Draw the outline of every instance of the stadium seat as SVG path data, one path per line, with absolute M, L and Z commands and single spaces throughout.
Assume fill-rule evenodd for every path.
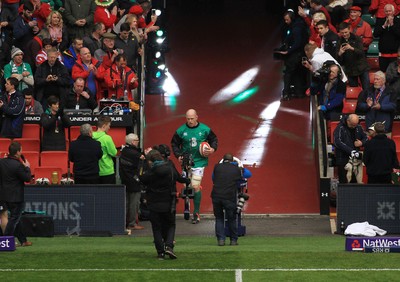
M 359 94 L 362 90 L 362 86 L 354 87 L 347 86 L 346 91 L 346 99 L 358 99 Z
M 108 132 L 108 133 L 112 138 L 116 147 L 119 148 L 123 145 L 125 145 L 126 129 L 125 127 L 112 127 Z
M 58 175 L 58 184 L 60 184 L 60 182 L 62 174 L 62 169 L 59 167 L 55 166 L 51 166 L 47 167 L 42 166 L 34 169 L 33 173 L 36 181 L 37 178 L 48 178 L 51 184 L 52 178 L 52 173 L 55 171 L 57 171 Z
M 347 114 L 355 113 L 355 112 L 357 105 L 357 100 L 355 99 L 345 99 L 347 98 L 343 99 L 343 108 L 342 113 Z
M 7 138 L 0 138 L 0 151 L 3 152 L 8 153 L 8 149 L 11 142 L 11 140 Z
M 23 124 L 22 138 L 29 138 L 40 139 L 40 125 L 38 124 Z
M 370 23 L 371 28 L 373 28 L 375 26 L 376 22 L 376 20 L 374 16 L 370 14 L 364 14 L 361 16 L 362 20 L 366 21 L 369 25 Z
M 30 164 L 31 172 L 33 172 L 35 168 L 36 168 L 40 166 L 39 158 L 40 156 L 39 152 L 35 151 L 25 151 L 25 149 L 22 153 L 22 156 L 23 154 L 25 158 Z
M 368 56 L 367 61 L 370 67 L 370 71 L 378 71 L 380 70 L 379 65 L 379 61 L 378 57 L 369 57 Z
M 62 170 L 62 174 L 66 174 L 68 171 L 68 152 L 66 151 L 42 151 L 40 155 L 40 162 L 41 166 L 46 167 L 51 166 L 60 167 Z
M 23 151 L 35 151 L 40 152 L 40 139 L 38 138 L 17 138 L 13 140 L 16 141 L 20 143 Z M 0 151 L 2 151 L 1 148 Z
M 77 139 L 80 134 L 80 126 L 72 126 L 69 128 L 70 132 L 70 137 L 71 141 L 73 141 Z M 95 126 L 92 126 L 93 131 L 97 130 Z
M 400 135 L 392 135 L 391 139 L 395 142 L 396 146 L 396 152 L 400 152 Z
M 377 57 L 379 56 L 378 41 L 374 40 L 370 45 L 368 50 L 367 53 L 367 57 Z
M 334 144 L 333 143 L 334 139 L 334 131 L 339 123 L 339 121 L 330 121 L 329 124 L 329 129 L 330 143 Z
M 398 121 L 394 121 L 392 127 L 392 136 L 399 135 L 400 137 L 400 122 Z
M 371 72 L 370 70 L 369 74 L 370 84 L 372 85 L 374 82 L 374 73 L 376 72 Z
M 79 135 L 80 135 L 80 126 L 72 126 L 68 129 L 70 130 L 70 134 L 69 136 L 71 140 L 72 141 L 76 140 Z

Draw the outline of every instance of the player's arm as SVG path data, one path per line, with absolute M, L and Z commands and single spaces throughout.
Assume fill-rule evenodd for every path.
M 207 141 L 214 150 L 215 151 L 217 150 L 218 146 L 218 139 L 215 133 L 210 129 L 210 131 L 207 137 Z

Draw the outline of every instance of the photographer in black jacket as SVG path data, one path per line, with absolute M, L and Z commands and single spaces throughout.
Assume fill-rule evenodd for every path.
M 225 210 L 225 216 L 228 221 L 230 232 L 230 245 L 237 245 L 238 236 L 236 218 L 237 201 L 238 181 L 242 179 L 242 172 L 238 165 L 232 163 L 234 159 L 232 154 L 225 154 L 222 162 L 217 164 L 214 168 L 213 175 L 213 189 L 211 194 L 213 205 L 214 214 L 216 219 L 215 225 L 215 229 L 218 242 L 218 246 L 224 246 L 225 244 L 224 212 Z
M 294 96 L 299 98 L 303 97 L 306 89 L 306 78 L 307 72 L 302 66 L 302 56 L 304 56 L 304 46 L 306 45 L 308 38 L 307 27 L 303 19 L 297 17 L 293 11 L 289 10 L 284 13 L 283 19 L 284 17 L 285 27 L 283 33 L 284 39 L 281 47 L 275 50 L 274 53 L 275 58 L 283 59 L 285 67 L 283 78 L 284 82 L 284 88 L 282 92 L 282 100 L 288 100 Z
M 176 211 L 176 189 L 175 184 L 177 180 L 182 183 L 186 183 L 186 179 L 181 177 L 170 165 L 168 161 L 165 161 L 160 152 L 156 150 L 152 149 L 146 156 L 150 169 L 143 174 L 139 178 L 142 183 L 147 186 L 146 191 L 146 195 L 152 228 L 155 247 L 157 251 L 159 259 L 164 259 L 165 253 L 172 259 L 176 259 L 177 257 L 173 250 L 174 246 L 175 229 L 176 225 L 175 221 Z

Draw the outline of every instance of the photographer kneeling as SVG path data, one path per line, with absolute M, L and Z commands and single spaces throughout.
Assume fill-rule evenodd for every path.
M 230 235 L 230 245 L 238 245 L 237 241 L 238 237 L 236 217 L 237 203 L 238 182 L 243 178 L 247 178 L 251 176 L 251 174 L 247 169 L 243 168 L 243 175 L 242 170 L 235 161 L 232 154 L 225 154 L 222 161 L 216 165 L 215 165 L 213 173 L 213 189 L 211 194 L 215 219 L 215 231 L 218 242 L 218 246 L 225 246 L 225 237 L 226 239 L 224 224 L 224 210 L 229 225 Z

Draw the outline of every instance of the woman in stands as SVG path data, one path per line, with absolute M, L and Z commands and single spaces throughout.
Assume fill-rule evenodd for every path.
M 48 30 L 50 34 L 52 41 L 56 41 L 58 44 L 58 48 L 60 51 L 64 51 L 68 46 L 68 36 L 66 27 L 63 24 L 63 22 L 61 14 L 57 11 L 52 11 L 49 15 L 46 20 L 46 27 Z
M 66 151 L 66 143 L 65 128 L 70 127 L 70 122 L 68 117 L 64 114 L 62 109 L 59 108 L 59 99 L 54 96 L 50 96 L 47 100 L 49 107 L 41 116 L 41 124 L 43 128 L 42 147 L 42 151 Z

